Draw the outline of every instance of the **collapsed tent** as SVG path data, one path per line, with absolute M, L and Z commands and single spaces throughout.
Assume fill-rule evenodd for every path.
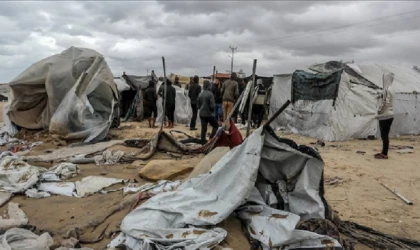
M 42 60 L 32 65 L 9 83 L 10 89 L 9 105 L 6 110 L 6 114 L 12 123 L 19 127 L 30 129 L 49 129 L 51 133 L 59 134 L 66 139 L 81 139 L 87 142 L 102 140 L 106 135 L 115 117 L 115 110 L 118 104 L 118 92 L 111 72 L 103 56 L 94 50 L 83 48 L 71 47 L 61 53 Z
M 153 78 L 150 76 L 144 76 L 126 75 L 125 73 L 120 77 L 113 78 L 119 89 L 120 95 L 120 110 L 121 116 L 126 120 L 130 118 L 134 118 L 139 121 L 143 120 L 144 112 L 144 90 L 148 87 L 149 81 Z
M 384 73 L 391 72 L 395 74 L 393 86 L 395 90 L 394 109 L 394 120 L 391 130 L 393 136 L 416 134 L 420 134 L 420 125 L 418 121 L 420 117 L 419 107 L 420 79 L 420 73 L 410 66 L 406 65 L 354 64 L 347 64 L 339 62 L 329 62 L 312 66 L 306 71 L 296 71 L 292 74 L 275 75 L 270 104 L 270 115 L 275 111 L 287 100 L 291 99 L 294 103 L 274 121 L 272 126 L 276 129 L 282 128 L 291 132 L 327 141 L 335 141 L 374 137 L 379 137 L 378 123 L 375 116 L 380 103 L 380 97 L 382 85 L 382 77 Z
M 296 145 L 293 141 L 278 138 L 270 128 L 260 127 L 241 145 L 236 147 L 230 151 L 214 165 L 210 172 L 186 181 L 174 191 L 158 194 L 133 211 L 125 217 L 121 225 L 122 234 L 110 244 L 124 244 L 130 249 L 210 249 L 222 241 L 227 234 L 226 230 L 216 227 L 219 223 L 235 212 L 245 225 L 250 236 L 265 249 L 279 248 L 284 249 L 317 249 L 329 247 L 341 249 L 339 242 L 334 238 L 303 230 L 296 229 L 298 222 L 314 218 L 325 219 L 329 211 L 323 196 L 323 162 L 319 155 L 313 148 Z

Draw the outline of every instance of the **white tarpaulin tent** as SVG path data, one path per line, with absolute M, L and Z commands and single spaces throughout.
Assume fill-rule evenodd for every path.
M 12 123 L 18 126 L 29 129 L 47 129 L 66 138 L 73 139 L 82 139 L 86 142 L 93 141 L 99 141 L 105 137 L 111 124 L 118 99 L 118 94 L 116 86 L 113 80 L 113 76 L 103 56 L 94 50 L 83 48 L 71 47 L 61 53 L 42 60 L 32 65 L 9 83 L 10 89 L 9 105 L 5 113 Z
M 274 129 L 282 128 L 294 133 L 312 137 L 326 141 L 336 141 L 352 139 L 366 138 L 370 136 L 379 137 L 378 121 L 374 118 L 379 107 L 382 84 L 382 75 L 387 72 L 391 72 L 395 74 L 393 86 L 395 90 L 394 109 L 394 120 L 391 130 L 391 136 L 407 135 L 420 133 L 420 102 L 419 98 L 420 88 L 420 72 L 410 65 L 355 64 L 344 64 L 336 62 L 330 62 L 312 66 L 306 71 L 315 73 L 332 72 L 340 68 L 344 68 L 341 76 L 335 101 L 331 99 L 325 100 L 298 100 L 287 108 L 272 124 Z M 270 116 L 284 103 L 292 98 L 292 74 L 275 75 L 270 104 Z
M 217 224 L 224 220 L 234 212 L 244 221 L 251 236 L 260 243 L 264 249 L 274 249 L 278 247 L 285 249 L 318 249 L 327 246 L 341 248 L 340 244 L 332 238 L 311 232 L 296 229 L 297 222 L 315 218 L 325 219 L 327 206 L 323 196 L 323 161 L 314 149 L 303 146 L 298 146 L 292 141 L 278 138 L 271 130 L 266 130 L 262 127 L 257 130 L 241 145 L 231 150 L 215 164 L 209 173 L 198 176 L 183 183 L 176 190 L 158 194 L 133 211 L 125 217 L 121 225 L 122 234 L 109 245 L 125 244 L 129 249 L 138 250 L 157 249 L 161 250 L 178 249 L 210 249 L 223 240 L 227 233 L 224 229 L 218 228 Z
M 174 117 L 175 121 L 173 121 L 177 124 L 189 124 L 192 116 L 192 111 L 190 99 L 186 90 L 177 86 L 171 85 L 175 88 L 176 92 L 175 113 Z M 163 99 L 159 96 L 158 95 L 157 106 L 158 112 L 157 123 L 160 124 L 162 120 L 163 104 Z M 162 84 L 162 82 L 158 82 L 157 87 L 156 85 L 157 91 L 158 94 L 159 89 Z M 197 118 L 197 119 L 197 124 L 201 123 L 199 118 Z

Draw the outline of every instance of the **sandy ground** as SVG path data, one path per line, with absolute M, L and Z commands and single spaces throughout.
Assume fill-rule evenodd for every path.
M 324 147 L 313 145 L 319 149 L 325 163 L 326 199 L 335 210 L 339 212 L 342 220 L 350 220 L 376 229 L 380 231 L 402 237 L 420 240 L 420 210 L 418 206 L 420 199 L 420 193 L 416 192 L 420 185 L 420 171 L 418 164 L 420 157 L 418 153 L 420 142 L 420 137 L 405 137 L 391 140 L 391 146 L 414 146 L 414 153 L 408 154 L 399 154 L 396 149 L 391 150 L 389 160 L 374 160 L 373 156 L 381 146 L 381 140 L 367 141 L 357 140 L 342 142 L 327 143 Z M 120 191 L 106 194 L 96 194 L 86 198 L 76 198 L 57 196 L 41 199 L 33 199 L 22 196 L 15 196 L 11 201 L 19 203 L 29 218 L 29 223 L 38 228 L 52 233 L 56 243 L 60 243 L 61 239 L 72 229 L 80 228 L 81 238 L 87 240 L 95 239 L 105 229 L 105 239 L 93 244 L 81 244 L 94 249 L 104 249 L 119 229 L 119 224 L 124 216 L 130 211 L 130 206 L 126 206 L 115 213 L 114 208 L 120 205 L 125 199 Z M 135 180 L 140 184 L 147 182 L 137 175 L 141 167 L 128 164 L 118 164 L 101 168 L 92 164 L 80 165 L 82 170 L 81 174 L 72 180 L 77 180 L 90 175 L 98 175 L 105 170 L 108 177 L 112 177 Z M 111 139 L 150 138 L 159 130 L 147 128 L 145 123 L 128 122 L 122 123 L 120 128 L 111 130 L 110 135 Z M 241 230 L 240 222 L 232 216 L 219 225 L 228 231 L 228 236 L 224 244 L 234 249 L 249 249 L 249 245 Z M 27 132 L 19 135 L 30 141 L 45 141 L 42 145 L 36 147 L 29 153 L 33 155 L 41 154 L 48 149 L 55 149 L 64 147 L 44 131 L 39 133 Z M 407 205 L 383 187 L 380 183 L 384 183 L 395 189 L 415 203 L 412 207 Z M 300 144 L 309 144 L 317 140 L 296 135 L 284 135 Z M 196 164 L 204 155 L 199 155 L 192 158 L 190 156 L 180 159 L 180 164 Z M 185 126 L 177 126 L 177 130 L 182 130 L 194 136 L 199 136 L 199 131 L 189 132 Z M 113 148 L 131 152 L 137 150 L 119 145 Z M 153 159 L 171 158 L 165 154 L 161 153 L 155 155 Z M 339 182 L 333 185 L 328 185 L 330 180 L 341 178 Z M 176 177 L 181 180 L 189 174 Z M 0 210 L 2 214 L 7 206 L 3 206 Z M 363 150 L 365 154 L 355 153 Z M 94 226 L 104 220 L 98 227 Z M 178 139 L 183 136 L 177 135 Z M 49 167 L 51 163 L 44 166 Z

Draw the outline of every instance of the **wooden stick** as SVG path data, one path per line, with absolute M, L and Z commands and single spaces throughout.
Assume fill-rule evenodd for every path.
M 250 126 L 251 122 L 252 108 L 253 90 L 255 85 L 255 76 L 257 63 L 257 59 L 254 59 L 253 66 L 252 84 L 249 95 L 249 99 L 248 116 L 248 121 L 247 128 L 246 137 L 248 137 L 250 132 Z
M 402 200 L 407 204 L 409 205 L 413 205 L 413 202 L 412 202 L 397 192 L 397 190 L 393 189 L 395 190 L 392 190 L 386 185 L 382 183 L 380 184 L 383 186 L 398 197 Z
M 271 116 L 273 117 L 270 117 L 268 121 L 264 124 L 264 128 L 268 127 L 272 121 L 273 121 L 287 108 L 290 104 L 291 103 L 290 100 L 287 100 L 286 103 L 284 103 L 282 107 Z
M 216 66 L 214 66 L 213 69 L 212 82 L 213 84 L 215 81 L 215 76 Z
M 164 94 L 163 107 L 162 120 L 160 130 L 161 131 L 163 130 L 163 126 L 166 114 L 166 106 L 167 90 L 167 86 L 166 69 L 165 59 L 166 58 L 162 57 L 163 68 L 164 78 L 163 85 L 164 83 Z

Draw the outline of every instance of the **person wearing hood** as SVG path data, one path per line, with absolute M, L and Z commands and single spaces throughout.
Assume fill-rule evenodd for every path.
M 221 92 L 221 85 L 219 79 L 215 79 L 215 81 L 213 85 L 211 90 L 213 94 L 215 101 L 215 117 L 217 121 L 221 123 L 223 118 L 223 108 L 222 103 L 223 105 L 223 100 Z
M 193 83 L 189 86 L 188 95 L 190 99 L 191 103 L 192 113 L 192 118 L 190 124 L 190 130 L 197 130 L 196 125 L 197 116 L 198 110 L 198 98 L 201 92 L 201 87 L 199 84 L 199 78 L 196 74 L 193 79 Z
M 258 79 L 257 82 L 257 87 L 255 88 L 253 100 L 253 104 L 252 111 L 254 119 L 254 128 L 259 127 L 260 127 L 265 113 L 266 94 L 266 90 L 262 82 L 262 79 Z
M 383 89 L 381 97 L 381 101 L 378 109 L 376 118 L 379 120 L 379 125 L 383 147 L 382 145 L 382 152 L 375 155 L 375 159 L 388 159 L 389 141 L 389 135 L 391 126 L 393 122 L 393 118 L 394 114 L 393 109 L 393 103 L 395 92 L 393 87 L 394 73 L 384 73 L 383 76 Z
M 210 137 L 210 139 L 214 137 L 217 131 L 218 127 L 218 123 L 216 119 L 214 114 L 215 108 L 215 100 L 212 92 L 211 91 L 211 85 L 210 81 L 206 80 L 203 83 L 203 92 L 199 95 L 198 100 L 198 107 L 200 110 L 199 114 L 201 122 L 201 140 L 203 144 L 206 143 L 206 136 L 208 123 L 212 126 L 212 131 Z
M 177 86 L 177 87 L 181 88 L 181 85 L 179 81 L 179 77 L 177 76 L 175 77 L 175 81 L 173 85 L 173 86 Z

